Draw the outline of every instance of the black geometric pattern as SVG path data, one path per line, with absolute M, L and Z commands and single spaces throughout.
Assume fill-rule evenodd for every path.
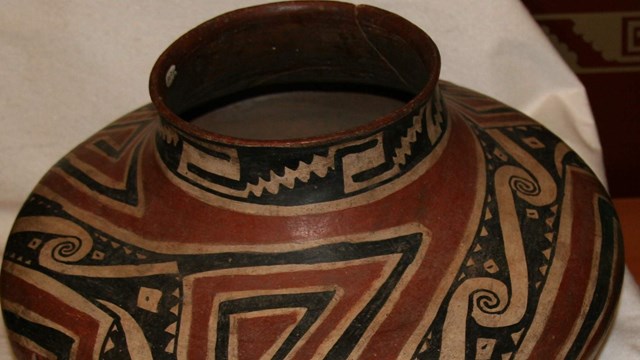
M 536 312 L 540 295 L 546 280 L 547 271 L 553 260 L 560 214 L 564 191 L 563 180 L 568 165 L 590 171 L 584 162 L 574 152 L 568 152 L 562 159 L 562 172 L 558 173 L 554 159 L 554 151 L 561 141 L 540 125 L 495 127 L 504 135 L 538 160 L 552 177 L 558 188 L 558 197 L 553 203 L 543 206 L 534 206 L 514 195 L 515 204 L 520 224 L 529 278 L 528 300 L 526 315 L 517 323 L 507 327 L 495 328 L 482 327 L 469 316 L 467 324 L 465 359 L 476 359 L 480 355 L 476 352 L 485 350 L 491 355 L 491 359 L 509 359 L 514 356 Z M 509 284 L 509 268 L 506 260 L 496 200 L 496 185 L 494 181 L 496 171 L 503 166 L 522 166 L 485 131 L 469 117 L 466 122 L 474 131 L 483 149 L 486 163 L 486 178 L 487 188 L 482 213 L 482 220 L 477 230 L 475 239 L 470 247 L 454 282 L 450 288 L 435 319 L 414 354 L 413 359 L 436 359 L 440 357 L 443 325 L 448 309 L 448 303 L 458 287 L 467 279 L 481 277 L 493 278 L 505 284 Z M 474 119 L 483 114 L 506 114 L 513 111 L 506 107 L 485 108 L 482 112 L 473 112 Z M 608 286 L 608 277 L 611 273 L 611 269 L 602 269 L 607 270 L 600 273 L 600 287 Z M 602 254 L 608 256 L 600 262 L 611 267 L 612 259 L 611 254 Z M 611 247 L 614 242 L 609 236 L 602 244 Z M 607 214 L 609 224 L 614 218 L 609 210 Z M 605 294 L 599 303 L 601 310 L 604 305 L 603 300 L 607 298 Z M 580 349 L 580 342 L 576 341 L 574 347 Z M 592 327 L 584 325 L 585 331 Z M 474 109 L 466 106 L 467 112 Z
M 163 120 L 163 130 L 155 137 L 159 155 L 169 171 L 184 183 L 214 195 L 247 203 L 287 206 L 310 204 L 342 199 L 366 192 L 390 182 L 406 173 L 431 154 L 443 139 L 448 129 L 448 116 L 440 91 L 436 90 L 433 97 L 425 107 L 415 110 L 398 121 L 388 125 L 375 134 L 370 133 L 351 139 L 343 145 L 339 142 L 310 147 L 293 147 L 235 146 L 187 137 Z M 347 191 L 344 187 L 344 172 L 342 160 L 348 155 L 361 153 L 380 145 L 384 151 L 384 161 L 377 166 L 354 175 L 354 181 L 364 182 L 399 167 L 392 175 L 355 191 Z M 186 146 L 197 151 L 199 155 L 238 165 L 236 178 L 222 176 L 191 163 L 186 165 L 186 169 L 201 181 L 195 181 L 180 171 Z M 276 184 L 276 191 L 250 192 L 244 196 L 233 195 L 254 186 L 258 186 L 263 183 Z M 431 141 L 427 135 L 427 129 L 436 126 L 439 130 Z M 292 173 L 294 178 L 287 182 L 281 178 Z M 321 161 L 323 166 L 314 166 Z
M 410 266 L 423 243 L 422 234 L 417 233 L 380 240 L 365 241 L 352 243 L 347 241 L 314 246 L 299 250 L 269 253 L 253 252 L 233 252 L 187 255 L 168 255 L 151 252 L 123 242 L 72 217 L 57 203 L 38 195 L 32 195 L 19 214 L 19 218 L 44 216 L 64 219 L 81 226 L 94 239 L 90 254 L 72 264 L 76 266 L 102 267 L 116 265 L 143 265 L 171 262 L 177 263 L 178 273 L 155 274 L 133 277 L 112 277 L 66 275 L 39 264 L 39 254 L 48 242 L 55 240 L 60 235 L 28 231 L 14 232 L 10 237 L 6 250 L 5 261 L 18 262 L 16 254 L 20 254 L 20 264 L 45 274 L 75 291 L 106 313 L 114 314 L 106 303 L 114 304 L 130 315 L 140 327 L 147 339 L 155 339 L 150 343 L 153 359 L 176 359 L 175 347 L 183 297 L 182 280 L 187 276 L 214 270 L 299 264 L 329 264 L 396 254 L 400 255 L 398 262 L 373 296 L 337 341 L 328 356 L 335 359 L 347 357 L 393 292 L 406 270 Z M 300 295 L 285 295 L 241 300 L 223 303 L 221 308 L 222 316 L 218 324 L 222 330 L 218 340 L 225 341 L 227 327 L 225 317 L 232 313 L 267 307 L 289 308 L 303 306 L 309 310 L 277 354 L 283 357 L 316 319 L 334 295 L 330 291 Z M 105 341 L 103 359 L 128 358 L 118 326 L 111 330 L 110 335 Z M 54 350 L 63 353 L 65 341 L 61 341 Z M 26 333 L 17 327 L 16 332 L 29 337 L 31 332 Z M 224 359 L 224 350 L 220 348 L 215 351 Z M 149 306 L 144 305 L 145 298 L 149 300 Z
M 238 299 L 228 300 L 221 303 L 219 310 L 218 328 L 216 346 L 216 359 L 226 360 L 228 358 L 230 327 L 230 315 L 235 314 L 270 309 L 281 309 L 290 307 L 299 308 L 306 308 L 306 312 L 274 355 L 272 359 L 285 359 L 289 353 L 300 339 L 310 328 L 321 315 L 335 295 L 335 291 L 326 291 L 322 292 L 272 295 L 264 295 Z

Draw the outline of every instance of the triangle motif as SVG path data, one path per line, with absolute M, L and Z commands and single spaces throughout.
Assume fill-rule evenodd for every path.
M 272 359 L 283 346 L 286 340 L 292 336 L 292 332 L 300 321 L 305 316 L 306 309 L 293 308 L 289 309 L 273 309 L 232 315 L 230 318 L 229 358 L 241 360 L 266 359 Z

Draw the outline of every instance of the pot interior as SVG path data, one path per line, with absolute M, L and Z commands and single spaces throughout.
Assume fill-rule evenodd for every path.
M 219 104 L 210 104 L 211 107 L 200 108 L 192 114 L 183 114 L 182 117 L 189 120 L 195 125 L 205 130 L 232 137 L 261 140 L 288 139 L 315 137 L 343 131 L 366 124 L 371 121 L 392 112 L 406 103 L 408 99 L 388 93 L 377 93 L 369 91 L 350 91 L 344 87 L 336 87 L 335 90 L 315 90 L 293 89 L 285 91 L 266 92 L 242 98 L 235 97 L 227 103 Z
M 435 45 L 426 55 L 414 26 L 398 17 L 379 9 L 332 2 L 291 2 L 249 8 L 229 13 L 201 25 L 179 39 L 162 56 L 152 74 L 152 89 L 155 76 L 161 78 L 160 97 L 170 111 L 182 120 L 211 133 L 242 139 L 273 140 L 316 137 L 352 130 L 393 114 L 413 99 L 437 73 L 439 67 Z

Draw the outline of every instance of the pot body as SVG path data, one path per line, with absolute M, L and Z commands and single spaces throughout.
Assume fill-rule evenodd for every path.
M 581 159 L 556 137 L 534 121 L 496 101 L 450 83 L 438 82 L 436 73 L 427 90 L 387 120 L 311 140 L 249 141 L 207 134 L 172 120 L 158 99 L 105 127 L 59 161 L 35 188 L 17 218 L 5 252 L 2 273 L 2 308 L 15 353 L 21 358 L 245 359 L 376 358 L 383 359 L 588 357 L 595 354 L 609 326 L 620 289 L 623 263 L 619 225 L 608 195 Z M 172 68 L 174 57 L 162 55 L 172 60 L 158 66 L 168 89 L 181 73 L 181 65 Z

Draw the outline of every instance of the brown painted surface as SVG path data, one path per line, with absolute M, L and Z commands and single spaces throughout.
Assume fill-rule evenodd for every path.
M 194 359 L 277 358 L 304 359 L 418 359 L 586 357 L 595 352 L 610 321 L 619 291 L 622 261 L 618 222 L 606 193 L 582 161 L 566 145 L 533 120 L 495 100 L 437 79 L 439 61 L 436 48 L 421 30 L 393 15 L 373 8 L 323 2 L 298 2 L 247 9 L 207 23 L 180 39 L 161 56 L 151 75 L 152 104 L 130 113 L 89 138 L 57 163 L 35 189 L 16 220 L 3 263 L 2 304 L 16 353 L 23 358 L 37 355 L 76 358 Z M 348 123 L 338 131 L 305 138 L 266 139 L 236 137 L 207 131 L 186 121 L 224 102 L 245 101 L 259 83 L 282 97 L 281 86 L 306 91 L 311 80 L 336 90 L 336 84 L 369 94 L 410 94 L 399 107 L 366 123 Z M 219 49 L 233 55 L 234 63 L 220 57 Z M 239 46 L 239 39 L 255 42 L 256 47 Z M 255 119 L 268 127 L 269 119 Z

